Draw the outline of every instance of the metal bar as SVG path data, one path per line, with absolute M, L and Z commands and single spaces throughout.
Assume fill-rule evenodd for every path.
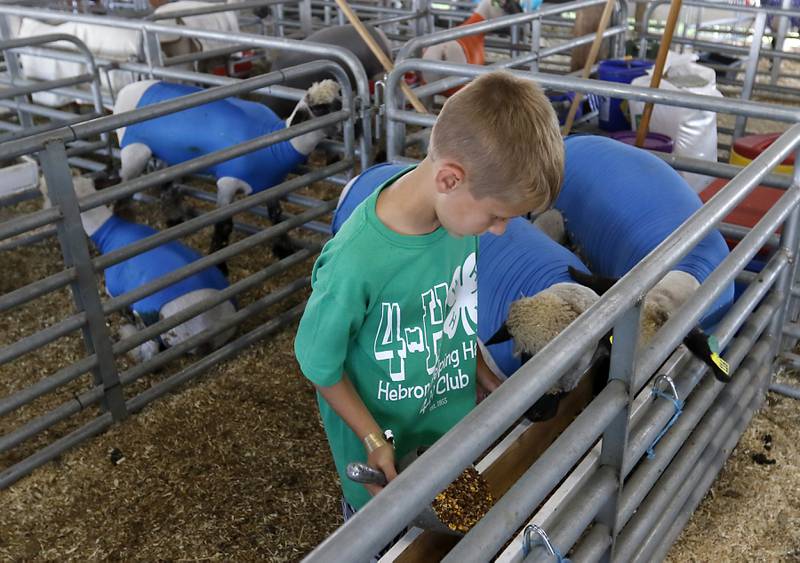
M 209 339 L 224 332 L 272 306 L 299 290 L 308 286 L 309 282 L 308 277 L 290 283 L 270 293 L 212 327 L 205 330 L 158 354 L 149 360 L 133 367 L 122 373 L 119 378 L 122 386 L 129 385 L 148 373 L 187 353 Z M 102 386 L 97 385 L 50 411 L 33 419 L 11 432 L 0 437 L 0 453 L 4 452 L 101 400 L 103 396 Z
M 415 38 L 407 42 L 398 52 L 395 58 L 396 64 L 417 55 L 424 47 L 468 36 L 488 33 L 500 29 L 504 29 L 519 24 L 525 24 L 534 20 L 560 13 L 573 11 L 604 4 L 604 0 L 575 0 L 575 1 L 562 4 L 543 7 L 533 12 L 505 16 L 468 26 L 462 26 L 436 32 Z
M 770 328 L 770 333 L 776 336 L 776 346 L 773 352 L 773 356 L 777 356 L 781 352 L 781 348 L 793 348 L 797 340 L 784 338 L 782 331 L 790 314 L 790 309 L 796 300 L 790 292 L 797 279 L 798 272 L 797 255 L 800 244 L 800 209 L 795 207 L 785 223 L 780 236 L 780 249 L 790 257 L 791 267 L 787 268 L 780 280 L 776 291 L 783 297 L 784 303 Z M 800 187 L 800 165 L 795 165 L 793 177 L 795 186 Z M 795 154 L 795 158 L 800 158 L 800 149 Z
M 172 328 L 230 299 L 287 270 L 314 255 L 322 246 L 317 245 L 312 249 L 302 249 L 248 277 L 233 284 L 217 293 L 214 297 L 195 304 L 182 310 L 176 314 L 165 318 L 139 331 L 132 336 L 118 342 L 114 347 L 115 353 L 121 354 L 148 340 L 155 338 Z
M 608 528 L 601 524 L 595 523 L 586 535 L 574 549 L 571 560 L 578 561 L 584 563 L 594 563 L 600 560 L 607 553 L 611 543 L 610 532 Z
M 311 554 L 311 560 L 336 553 L 337 545 L 345 545 L 353 557 L 370 556 L 425 504 L 483 450 L 520 414 L 562 375 L 569 365 L 569 359 L 592 342 L 596 342 L 610 327 L 622 311 L 631 306 L 638 295 L 643 295 L 651 283 L 658 279 L 690 248 L 698 242 L 755 186 L 766 171 L 780 162 L 793 147 L 800 129 L 794 126 L 783 138 L 775 143 L 729 184 L 725 193 L 709 202 L 678 231 L 668 238 L 584 314 L 583 321 L 567 328 L 521 369 L 521 373 L 537 373 L 537 378 L 512 377 L 467 415 L 458 425 L 442 438 L 407 470 L 385 488 L 380 497 L 366 506 Z M 391 96 L 401 73 L 411 69 L 413 64 L 407 62 L 399 64 L 389 76 L 391 86 L 387 94 Z M 479 75 L 487 70 L 438 63 L 431 68 L 459 69 L 459 73 Z M 526 78 L 534 77 L 533 73 L 514 73 Z M 464 538 L 455 549 L 468 543 Z M 385 509 L 392 506 L 391 517 Z M 392 103 L 386 105 L 392 112 Z M 413 62 L 420 67 L 425 63 Z
M 800 120 L 800 112 L 771 104 L 765 104 L 749 101 L 724 99 L 681 92 L 668 92 L 624 84 L 539 73 L 516 71 L 508 71 L 519 77 L 535 81 L 544 87 L 549 87 L 561 91 L 578 91 L 584 93 L 590 92 L 609 96 L 717 112 L 747 115 L 752 117 L 795 122 Z M 402 140 L 400 121 L 409 121 L 409 113 L 399 109 L 398 100 L 397 85 L 405 72 L 420 70 L 428 70 L 453 76 L 477 76 L 490 71 L 489 67 L 480 67 L 415 59 L 404 61 L 395 66 L 395 70 L 389 74 L 386 93 L 387 133 L 387 147 L 389 160 L 393 160 L 401 154 Z M 414 119 L 432 119 L 431 115 L 422 115 Z M 437 82 L 444 85 L 449 79 Z M 422 88 L 415 91 L 422 92 Z
M 261 75 L 224 86 L 220 86 L 150 105 L 130 111 L 98 118 L 50 133 L 32 136 L 21 142 L 10 144 L 0 144 L 0 159 L 13 157 L 41 150 L 47 141 L 58 139 L 65 141 L 71 141 L 110 131 L 136 123 L 165 115 L 180 110 L 194 107 L 228 97 L 246 93 L 254 89 L 305 74 L 322 70 L 329 71 L 340 78 L 343 100 L 351 100 L 349 84 L 343 71 L 336 64 L 329 61 L 316 61 L 303 64 L 283 70 Z M 347 116 L 347 111 L 342 111 Z
M 57 226 L 59 240 L 62 250 L 65 266 L 70 267 L 74 266 L 77 278 L 72 285 L 73 298 L 79 311 L 85 311 L 88 323 L 83 332 L 85 346 L 90 354 L 96 354 L 98 361 L 98 367 L 95 371 L 95 381 L 102 384 L 105 400 L 105 405 L 110 411 L 115 421 L 124 420 L 127 415 L 124 404 L 124 400 L 114 360 L 110 334 L 104 318 L 95 275 L 92 268 L 87 241 L 84 233 L 65 150 L 63 143 L 56 141 L 47 144 L 39 157 L 51 200 L 61 208 L 64 218 Z
M 87 317 L 85 312 L 81 312 L 68 318 L 30 335 L 19 339 L 13 343 L 6 346 L 0 347 L 0 365 L 8 363 L 36 349 L 44 346 L 85 326 L 87 322 Z
M 144 32 L 166 33 L 183 37 L 189 37 L 275 49 L 304 52 L 335 59 L 349 69 L 349 73 L 355 80 L 358 97 L 354 108 L 359 111 L 363 134 L 360 138 L 362 166 L 366 168 L 370 163 L 371 148 L 370 143 L 372 136 L 369 118 L 369 84 L 363 66 L 351 51 L 337 46 L 307 41 L 300 41 L 278 37 L 269 37 L 252 34 L 223 32 L 167 25 L 106 16 L 93 16 L 81 14 L 67 14 L 53 10 L 35 9 L 13 6 L 0 6 L 0 14 L 7 14 L 53 21 L 71 21 L 97 25 L 134 29 Z M 278 3 L 276 10 L 281 9 L 282 5 Z
M 30 473 L 35 469 L 56 458 L 76 445 L 88 439 L 101 433 L 110 427 L 113 423 L 110 413 L 105 413 L 78 429 L 48 445 L 22 461 L 0 472 L 0 490 L 3 490 Z
M 640 506 L 635 515 L 621 533 L 619 538 L 617 555 L 623 560 L 632 560 L 637 551 L 641 552 L 643 545 L 654 528 L 656 523 L 664 513 L 664 510 L 674 497 L 674 485 L 683 482 L 713 436 L 725 432 L 730 406 L 740 399 L 735 395 L 736 387 L 732 386 L 723 390 L 722 395 L 712 408 L 704 415 L 701 422 L 692 434 L 692 438 L 673 460 L 663 475 L 659 487 L 651 492 Z M 736 377 L 748 381 L 753 371 L 760 368 L 769 352 L 769 338 L 762 338 L 753 348 L 750 354 L 736 372 Z M 750 392 L 755 393 L 757 389 L 752 383 L 742 393 Z
M 667 354 L 666 350 L 677 346 L 691 327 L 697 323 L 703 312 L 724 290 L 728 279 L 735 273 L 742 270 L 800 201 L 800 188 L 796 187 L 788 190 L 753 228 L 750 232 L 709 276 L 701 286 L 687 301 L 678 312 L 668 320 L 642 352 L 642 360 L 637 366 L 636 385 L 641 386 L 664 359 Z M 747 169 L 739 177 L 745 176 Z
M 638 390 L 633 385 L 641 318 L 642 301 L 639 301 L 619 318 L 614 328 L 614 344 L 611 351 L 610 370 L 609 377 L 611 381 L 620 381 L 626 390 L 627 403 L 604 430 L 601 451 L 598 462 L 601 467 L 606 468 L 613 473 L 615 493 L 604 502 L 597 515 L 597 521 L 611 530 L 611 558 L 614 558 L 615 540 L 620 528 L 618 521 L 618 507 L 625 475 L 625 455 L 628 444 L 630 425 L 630 415 L 633 399 Z
M 58 79 L 45 82 L 37 82 L 27 85 L 11 87 L 0 89 L 0 97 L 5 98 L 11 98 L 17 96 L 21 96 L 37 92 L 46 91 L 57 88 L 72 86 L 92 80 L 92 75 L 88 74 L 82 74 L 75 77 Z
M 5 50 L 3 54 L 6 70 L 10 78 L 10 83 L 13 85 L 18 83 L 22 74 L 21 68 L 17 54 L 10 50 Z M 16 108 L 19 121 L 23 127 L 31 127 L 33 123 L 32 117 L 17 104 Z M 10 38 L 10 31 L 6 17 L 0 16 L 0 38 L 5 40 Z M 26 103 L 27 99 L 23 96 L 20 96 L 15 99 L 16 104 Z
M 196 231 L 200 228 L 216 223 L 250 207 L 278 199 L 286 193 L 300 188 L 316 175 L 310 174 L 305 176 L 294 178 L 270 189 L 250 196 L 192 219 L 121 248 L 95 258 L 93 264 L 96 270 L 102 270 L 136 255 Z M 310 210 L 288 221 L 284 221 L 266 230 L 267 236 L 275 230 L 296 226 L 307 217 L 317 217 L 321 212 Z M 217 262 L 212 257 L 229 257 L 228 249 L 222 249 L 213 255 L 205 257 L 182 268 L 204 267 Z M 317 171 L 317 177 L 334 170 L 347 169 L 352 163 L 346 160 Z M 248 244 L 248 238 L 236 243 L 237 245 Z M 116 310 L 120 305 L 115 304 L 112 310 Z M 336 203 L 326 202 L 327 207 Z M 133 296 L 134 292 L 124 294 Z M 124 303 L 120 300 L 114 303 Z M 282 226 L 289 223 L 289 227 Z M 133 291 L 139 292 L 141 288 Z M 155 284 L 155 280 L 149 283 Z M 312 215 L 307 215 L 313 211 Z
M 756 17 L 754 25 L 754 33 L 747 61 L 743 87 L 740 95 L 740 99 L 747 100 L 751 98 L 756 76 L 755 74 L 757 69 L 762 40 L 766 21 L 766 12 L 759 12 Z M 744 134 L 747 120 L 746 116 L 737 116 L 735 123 L 732 143 Z
M 703 441 L 703 448 L 696 452 L 693 441 L 686 447 L 686 457 L 696 463 L 682 465 L 684 478 L 679 481 L 669 478 L 676 473 L 671 468 L 665 473 L 663 485 L 654 491 L 654 495 L 669 491 L 668 503 L 659 515 L 658 524 L 653 526 L 644 540 L 637 546 L 636 561 L 649 561 L 653 550 L 662 542 L 664 530 L 669 528 L 674 521 L 677 513 L 685 503 L 687 498 L 698 486 L 708 471 L 709 459 L 718 458 L 722 465 L 741 434 L 736 425 L 742 417 L 742 413 L 750 413 L 749 404 L 759 404 L 763 397 L 759 393 L 760 385 L 769 373 L 769 364 L 765 365 L 754 365 L 748 369 L 748 375 L 753 381 L 740 397 L 733 398 L 713 411 L 715 415 L 723 410 L 723 420 L 710 430 L 708 438 Z M 720 457 L 717 453 L 720 450 L 720 442 L 729 446 Z M 768 342 L 761 342 L 763 349 L 769 349 Z M 731 417 L 731 413 L 736 409 L 736 414 Z
M 77 279 L 75 267 L 71 267 L 66 270 L 12 291 L 6 294 L 0 296 L 0 313 L 4 312 L 48 293 L 61 289 Z
M 147 404 L 169 392 L 217 364 L 234 357 L 243 350 L 293 322 L 302 314 L 306 304 L 304 301 L 235 340 L 218 349 L 187 368 L 150 387 L 129 401 L 129 407 L 133 413 L 138 411 Z
M 651 492 L 652 488 L 674 457 L 683 446 L 686 439 L 706 414 L 713 403 L 723 391 L 738 396 L 747 381 L 736 372 L 736 377 L 725 387 L 708 374 L 699 387 L 692 395 L 683 413 L 669 433 L 659 442 L 656 458 L 642 460 L 627 481 L 620 506 L 620 523 L 623 527 L 629 522 L 647 495 Z M 749 352 L 754 338 L 738 339 L 736 345 L 739 358 Z M 759 314 L 763 330 L 766 315 Z M 745 369 L 747 365 L 740 359 L 738 363 Z M 632 460 L 632 467 L 639 458 Z
M 595 515 L 611 502 L 618 490 L 618 473 L 611 467 L 601 466 L 592 477 L 585 493 L 576 495 L 564 506 L 555 523 L 549 526 L 550 530 L 549 535 L 552 543 L 558 547 L 561 553 L 567 553 L 583 532 L 591 523 Z M 551 561 L 552 557 L 543 546 L 539 544 L 523 561 L 545 563 Z
M 651 560 L 659 560 L 665 557 L 669 548 L 683 529 L 691 515 L 705 496 L 739 440 L 742 434 L 749 424 L 761 401 L 761 397 L 757 394 L 740 418 L 736 426 L 730 433 L 720 448 L 711 448 L 705 452 L 697 468 L 693 472 L 692 476 L 697 478 L 688 480 L 687 483 L 698 483 L 667 531 L 662 534 L 661 544 L 657 547 Z M 769 370 L 764 367 L 761 373 L 765 373 Z M 766 375 L 758 377 L 760 379 L 767 379 Z M 713 458 L 709 463 L 708 458 Z
M 770 304 L 768 309 L 763 306 L 753 315 L 752 310 L 761 303 L 762 298 L 771 288 L 778 275 L 786 264 L 786 255 L 779 255 L 774 258 L 764 271 L 764 277 L 756 283 L 752 283 L 736 302 L 715 331 L 729 363 L 735 369 L 766 326 L 768 320 L 765 311 L 773 311 L 776 301 L 766 301 L 763 305 Z M 648 416 L 637 422 L 629 444 L 630 449 L 626 467 L 626 474 L 632 470 L 656 435 L 673 414 L 674 410 L 672 405 L 659 401 L 649 409 Z M 676 385 L 681 397 L 688 397 L 706 369 L 706 365 L 695 359 L 686 371 L 687 377 L 676 380 Z M 745 327 L 734 341 L 730 340 L 743 325 Z M 667 375 L 674 377 L 673 370 L 666 368 Z
M 456 562 L 468 560 L 489 560 L 505 542 L 508 532 L 519 527 L 530 513 L 547 495 L 550 491 L 597 440 L 605 427 L 627 403 L 627 392 L 623 383 L 613 379 L 606 387 L 526 472 L 448 554 L 442 561 Z M 512 376 L 504 385 L 514 380 Z
M 775 392 L 794 399 L 800 400 L 800 389 L 786 384 L 778 383 L 772 383 L 769 387 L 769 391 Z
M 26 246 L 34 244 L 51 237 L 56 236 L 58 230 L 54 227 L 51 227 L 21 238 L 7 241 L 0 243 L 0 252 L 11 251 Z M 4 296 L 0 296 L 1 299 Z
M 244 1 L 231 4 L 227 3 L 223 3 L 216 5 L 210 4 L 204 7 L 170 11 L 161 13 L 154 13 L 147 15 L 144 19 L 152 21 L 175 19 L 222 12 L 234 12 L 269 6 L 285 2 L 285 0 L 254 0 L 250 1 Z
M 534 62 L 538 63 L 551 56 L 562 54 L 576 47 L 594 42 L 594 33 L 577 38 L 571 39 L 561 44 L 544 49 L 540 49 L 531 54 L 500 61 L 487 65 L 488 68 L 497 69 L 503 69 L 521 67 Z M 441 92 L 468 82 L 467 78 L 455 78 L 451 77 L 437 80 L 419 87 L 415 89 L 419 96 L 425 96 Z M 615 37 L 626 32 L 627 28 L 622 26 L 606 28 L 602 35 L 604 39 Z

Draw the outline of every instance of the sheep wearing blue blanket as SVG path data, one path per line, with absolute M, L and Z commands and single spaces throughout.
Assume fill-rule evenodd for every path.
M 488 365 L 502 379 L 512 375 L 529 358 L 537 352 L 599 298 L 593 290 L 574 282 L 567 270 L 572 266 L 588 275 L 588 270 L 574 254 L 548 237 L 526 219 L 515 218 L 510 220 L 504 235 L 496 236 L 488 233 L 480 236 L 477 267 L 478 283 L 478 338 Z M 374 189 L 403 170 L 404 166 L 381 164 L 368 169 L 345 187 L 334 215 L 332 229 L 335 234 L 344 222 Z M 527 414 L 532 420 L 543 420 L 555 415 L 560 397 L 575 388 L 593 357 L 597 347 L 592 347 L 579 358 L 574 369 L 570 370 Z M 508 333 L 514 336 L 512 343 Z
M 536 220 L 536 224 L 555 239 L 561 241 L 566 237 L 595 276 L 614 279 L 622 277 L 644 258 L 702 206 L 702 202 L 681 177 L 665 162 L 647 152 L 608 138 L 595 136 L 576 136 L 565 139 L 565 174 L 561 191 L 553 209 Z M 682 259 L 648 292 L 644 299 L 640 339 L 646 343 L 676 310 L 680 308 L 728 254 L 728 247 L 719 231 L 713 231 Z M 700 322 L 701 328 L 708 329 L 719 321 L 733 301 L 733 288 L 731 284 L 704 314 Z M 602 288 L 594 287 L 601 294 Z

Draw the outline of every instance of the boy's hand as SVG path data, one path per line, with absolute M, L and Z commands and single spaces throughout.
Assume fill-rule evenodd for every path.
M 491 370 L 486 363 L 483 357 L 482 351 L 479 346 L 476 365 L 476 383 L 477 403 L 479 403 L 498 387 L 502 382 Z
M 381 470 L 384 474 L 389 482 L 396 478 L 397 474 L 395 467 L 395 460 L 394 449 L 389 443 L 376 449 L 369 453 L 367 459 L 367 464 L 371 467 Z M 364 484 L 364 486 L 373 497 L 382 490 L 383 486 L 371 484 Z

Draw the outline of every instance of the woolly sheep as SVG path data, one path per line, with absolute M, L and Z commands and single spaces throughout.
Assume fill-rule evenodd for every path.
M 132 303 L 127 311 L 129 318 L 142 328 L 174 315 L 197 303 L 211 298 L 229 286 L 225 276 L 215 267 L 209 267 Z M 199 259 L 201 255 L 178 241 L 170 241 L 105 269 L 104 274 L 106 292 L 113 298 L 134 290 L 156 279 L 164 276 Z M 80 214 L 85 233 L 103 255 L 156 234 L 156 230 L 144 225 L 126 221 L 114 215 L 108 206 L 102 205 Z M 226 300 L 212 308 L 168 330 L 158 338 L 144 342 L 129 352 L 135 362 L 145 361 L 157 354 L 162 344 L 167 347 L 174 346 L 205 330 L 213 328 L 235 313 L 235 306 L 232 301 Z M 220 347 L 234 335 L 235 327 L 219 334 L 203 345 L 194 350 L 203 352 Z M 78 176 L 73 178 L 76 195 L 80 198 L 96 192 L 92 179 Z M 124 323 L 119 330 L 122 339 L 135 334 L 138 330 L 132 323 Z M 45 208 L 49 205 L 46 182 L 42 179 L 39 186 L 45 198 Z
M 304 39 L 304 41 L 327 44 L 345 48 L 353 53 L 363 66 L 367 77 L 373 80 L 383 76 L 384 69 L 380 62 L 358 34 L 353 26 L 348 24 L 327 27 L 314 32 Z M 287 68 L 309 62 L 321 60 L 337 60 L 335 58 L 294 51 L 280 50 L 272 64 L 273 71 Z M 313 82 L 323 79 L 322 72 L 298 77 L 286 80 L 283 85 L 305 90 L 309 88 Z M 365 24 L 366 28 L 385 54 L 391 59 L 391 45 L 386 35 L 381 29 Z M 281 117 L 286 117 L 292 112 L 293 102 L 284 99 L 274 98 L 267 98 L 267 105 Z M 355 88 L 355 82 L 350 70 L 346 69 L 351 85 Z
M 529 358 L 534 355 L 599 298 L 594 291 L 574 282 L 567 271 L 570 266 L 586 273 L 587 269 L 574 254 L 554 242 L 523 217 L 510 220 L 502 237 L 486 233 L 479 238 L 478 267 L 478 338 L 486 361 L 492 371 L 502 379 L 512 375 Z M 401 172 L 405 166 L 382 164 L 373 167 L 349 182 L 343 191 L 333 218 L 332 231 L 336 233 L 347 218 L 374 188 Z M 596 352 L 593 347 L 579 358 L 574 369 L 565 375 L 527 414 L 533 420 L 544 420 L 554 415 L 561 397 L 576 387 Z
M 263 104 L 232 98 L 220 100 L 118 129 L 117 134 L 121 150 L 121 179 L 125 181 L 140 176 L 152 155 L 169 165 L 176 164 L 342 109 L 338 83 L 328 79 L 312 85 L 285 122 Z M 319 142 L 332 131 L 316 130 L 215 165 L 207 170 L 217 178 L 217 205 L 222 206 L 231 203 L 236 196 L 260 192 L 282 182 L 285 176 L 306 160 Z M 146 80 L 129 85 L 120 92 L 113 113 L 119 113 L 199 91 L 197 87 L 152 80 Z M 212 252 L 227 246 L 233 225 L 232 218 L 216 224 L 210 250 Z M 284 236 L 273 248 L 282 257 L 293 251 Z M 270 218 L 276 223 L 282 219 L 280 203 L 276 201 L 269 205 Z
M 484 65 L 485 61 L 484 34 L 476 34 L 430 46 L 423 51 L 423 59 L 478 65 Z M 470 17 L 459 25 L 459 27 L 488 21 L 505 15 L 516 14 L 522 11 L 520 4 L 515 0 L 481 0 L 478 4 Z M 425 82 L 434 82 L 442 77 L 437 73 L 423 72 L 422 77 Z M 444 94 L 450 95 L 459 89 L 455 88 L 448 91 Z
M 138 30 L 76 22 L 65 22 L 53 25 L 35 19 L 7 16 L 11 38 L 28 37 L 46 34 L 61 33 L 75 36 L 85 43 L 95 57 L 121 62 L 126 62 L 132 59 L 144 60 L 142 35 Z M 30 79 L 51 80 L 73 77 L 87 72 L 85 64 L 22 54 L 20 58 L 23 76 Z M 223 12 L 159 21 L 159 23 L 188 25 L 195 28 L 234 33 L 239 32 L 238 20 L 235 12 Z M 228 45 L 228 43 L 202 39 L 196 40 L 176 35 L 159 34 L 160 46 L 166 58 L 184 54 L 200 52 Z M 111 69 L 108 73 L 109 83 L 102 81 L 102 87 L 105 93 L 113 96 L 126 85 L 136 81 L 131 72 Z M 157 7 L 154 13 L 162 14 L 180 10 L 210 6 L 215 4 L 193 0 L 180 0 Z M 34 100 L 45 105 L 59 107 L 74 101 L 84 103 L 59 94 L 41 92 L 33 94 Z M 203 72 L 218 64 L 218 60 L 199 62 L 199 71 Z M 173 68 L 193 69 L 193 64 L 187 63 Z M 64 43 L 63 48 L 73 50 L 72 44 Z
M 595 275 L 605 278 L 618 279 L 628 272 L 702 206 L 701 201 L 676 171 L 660 159 L 644 151 L 608 138 L 593 136 L 576 136 L 565 139 L 565 173 L 562 188 L 554 207 L 561 215 L 564 224 L 560 224 L 554 211 L 542 221 L 535 221 L 557 238 L 565 231 L 578 253 Z M 728 254 L 728 249 L 721 234 L 715 230 L 705 238 L 647 293 L 644 302 L 640 338 L 646 343 L 676 310 L 680 308 Z M 729 285 L 701 319 L 701 326 L 707 329 L 719 321 L 732 303 L 733 287 Z

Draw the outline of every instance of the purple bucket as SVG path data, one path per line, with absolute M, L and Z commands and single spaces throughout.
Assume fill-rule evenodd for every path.
M 669 136 L 652 132 L 647 133 L 643 149 L 667 153 L 671 153 L 673 149 L 673 141 Z M 610 133 L 609 137 L 624 143 L 632 145 L 636 144 L 637 131 L 626 130 Z

